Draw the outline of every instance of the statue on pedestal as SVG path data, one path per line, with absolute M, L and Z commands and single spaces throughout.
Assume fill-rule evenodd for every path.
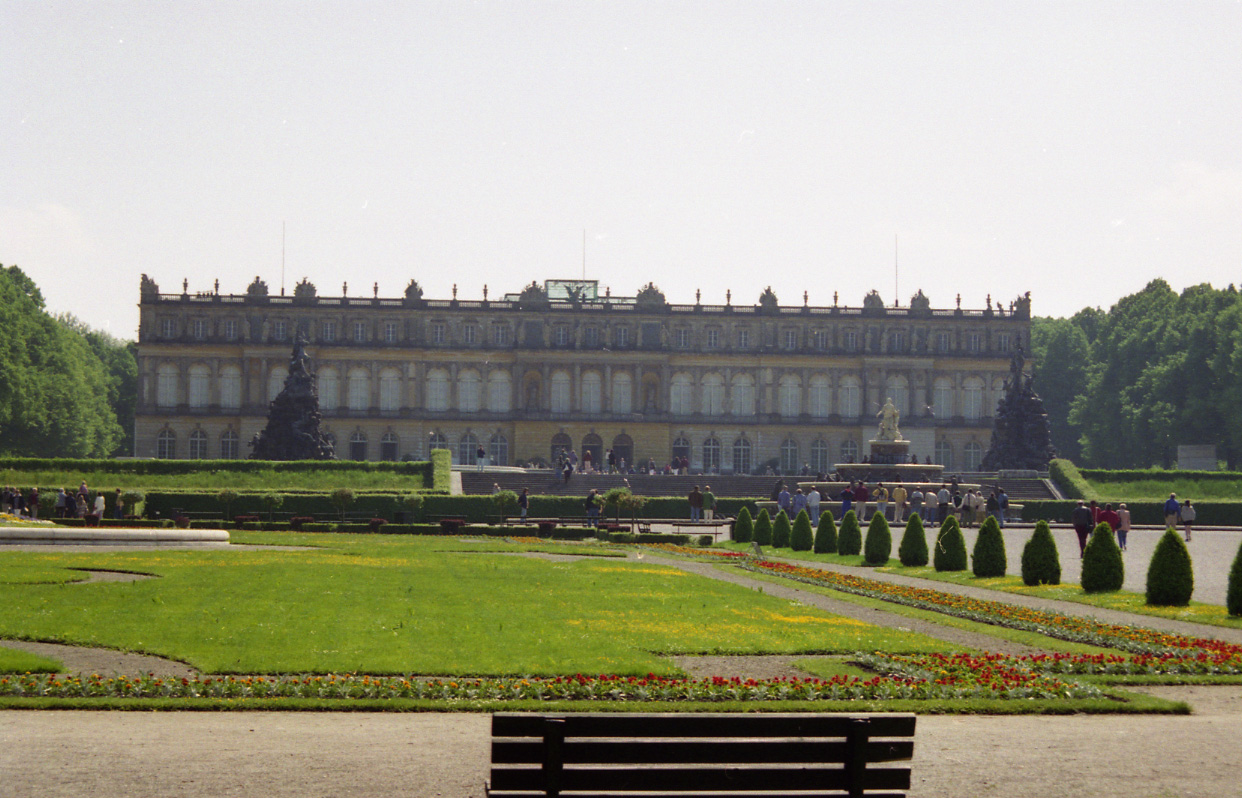
M 877 440 L 886 441 L 896 441 L 901 440 L 901 434 L 898 425 L 900 413 L 893 403 L 892 399 L 888 398 L 885 404 L 877 414 L 881 420 L 879 426 Z
M 252 449 L 249 459 L 270 460 L 312 460 L 335 459 L 334 447 L 322 435 L 319 428 L 320 416 L 317 394 L 303 335 L 299 332 L 296 337 L 289 364 L 289 372 L 281 392 L 270 404 L 267 427 L 250 442 Z

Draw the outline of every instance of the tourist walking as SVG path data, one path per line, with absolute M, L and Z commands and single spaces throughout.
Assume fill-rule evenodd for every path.
M 476 451 L 476 459 L 477 469 L 480 473 L 483 471 L 487 462 L 487 454 L 485 448 L 480 444 Z
M 813 524 L 817 524 L 820 516 L 820 505 L 822 497 L 818 489 L 813 487 L 809 491 L 806 498 L 808 514 Z
M 58 490 L 55 500 L 54 513 L 56 518 L 61 518 L 65 517 L 67 502 L 67 494 L 63 488 Z
M 901 483 L 898 483 L 891 493 L 891 498 L 894 505 L 894 523 L 900 523 L 904 521 L 907 504 L 907 491 Z
M 858 507 L 857 514 L 860 522 L 867 521 L 867 504 L 870 497 L 870 492 L 866 485 L 865 481 L 860 480 L 854 491 L 854 500 Z
M 716 505 L 716 498 L 712 492 L 708 484 L 703 493 L 703 512 L 705 520 L 711 521 L 714 520 L 714 513 Z
M 791 499 L 791 511 L 788 516 L 795 519 L 799 513 L 806 509 L 807 502 L 806 497 L 803 493 L 801 488 L 797 488 Z
M 853 486 L 853 481 L 840 493 L 839 497 L 841 502 L 840 518 L 843 520 L 846 514 L 850 511 L 854 495 Z
M 39 492 L 37 487 L 33 487 L 30 492 L 27 502 L 28 515 L 32 519 L 37 520 L 38 516 L 39 502 Z
M 999 492 L 998 499 L 1000 510 L 998 518 L 999 525 L 1003 529 L 1008 512 L 1009 504 L 1009 497 L 1002 486 Z
M 1197 514 L 1190 499 L 1186 499 L 1182 504 L 1180 510 L 1180 519 L 1183 525 L 1186 542 L 1191 542 L 1192 528 Z
M 527 520 L 529 505 L 528 489 L 524 486 L 519 494 L 518 501 L 521 521 L 524 525 Z
M 584 502 L 587 515 L 587 523 L 589 527 L 598 528 L 600 510 L 597 495 L 597 490 L 593 488 L 589 491 Z
M 937 494 L 938 512 L 937 523 L 943 524 L 948 518 L 951 496 L 947 483 L 943 483 Z
M 124 508 L 125 506 L 121 489 L 117 488 L 114 497 L 114 518 L 117 520 L 124 520 Z
M 1164 504 L 1164 511 L 1166 528 L 1176 529 L 1180 520 L 1180 505 L 1176 498 L 1176 493 L 1170 493 L 1169 499 Z
M 688 501 L 690 509 L 690 517 L 691 521 L 697 521 L 701 520 L 701 514 L 703 507 L 703 495 L 696 484 L 688 496 Z
M 1116 533 L 1120 525 L 1120 518 L 1117 512 L 1113 510 L 1111 503 L 1106 503 L 1098 516 L 1098 522 L 1106 524 Z
M 782 485 L 782 489 L 778 495 L 777 500 L 779 509 L 785 511 L 787 516 L 790 514 L 789 512 L 791 508 L 792 497 L 787 488 Z
M 1126 551 L 1128 533 L 1131 526 L 1131 515 L 1125 503 L 1121 503 L 1117 511 L 1118 520 L 1117 533 L 1119 546 L 1122 551 Z
M 876 490 L 873 497 L 876 505 L 875 512 L 882 517 L 887 518 L 887 509 L 889 497 L 888 491 L 885 487 L 882 482 L 878 482 Z
M 1080 548 L 1080 558 L 1083 556 L 1088 539 L 1093 527 L 1093 521 L 1091 511 L 1085 504 L 1083 500 L 1078 500 L 1077 505 L 1071 514 L 1071 522 L 1077 535 Z
M 924 495 L 917 485 L 910 494 L 910 510 L 911 514 L 919 514 L 921 521 L 924 511 Z

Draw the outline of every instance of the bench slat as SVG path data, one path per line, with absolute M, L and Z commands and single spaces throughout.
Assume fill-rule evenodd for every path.
M 691 742 L 685 741 L 643 741 L 627 740 L 611 742 L 592 740 L 574 740 L 562 748 L 562 761 L 566 764 L 632 764 L 639 763 L 666 764 L 799 763 L 844 761 L 846 746 L 845 741 L 776 741 L 772 740 Z M 544 760 L 544 744 L 538 740 L 502 740 L 493 740 L 491 757 L 494 764 L 538 764 Z M 864 760 L 871 763 L 910 760 L 913 754 L 913 740 L 881 741 L 870 740 L 863 747 Z
M 794 790 L 846 790 L 850 784 L 847 772 L 841 768 L 659 768 L 565 768 L 559 778 L 560 791 L 656 791 L 664 793 L 727 791 Z M 539 790 L 545 786 L 545 774 L 538 768 L 517 768 L 499 767 L 491 770 L 492 790 Z M 858 787 L 874 790 L 909 790 L 911 776 L 909 768 L 866 769 L 860 774 Z
M 635 737 L 642 738 L 693 737 L 719 738 L 732 737 L 776 737 L 780 738 L 845 737 L 855 716 L 776 713 L 757 715 L 732 715 L 721 713 L 666 715 L 655 713 L 597 714 L 584 713 L 564 715 L 566 737 Z M 493 716 L 492 733 L 493 737 L 543 737 L 545 716 L 515 713 L 498 713 Z M 915 729 L 915 716 L 903 714 L 866 715 L 868 737 L 913 737 Z

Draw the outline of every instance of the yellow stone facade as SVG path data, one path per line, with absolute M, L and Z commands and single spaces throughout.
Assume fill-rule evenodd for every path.
M 452 448 L 455 462 L 472 462 L 480 444 L 495 463 L 549 462 L 560 448 L 592 451 L 596 465 L 609 447 L 629 463 L 665 465 L 673 456 L 687 455 L 693 468 L 721 472 L 798 469 L 829 471 L 833 463 L 865 457 L 880 406 L 891 396 L 901 410 L 901 429 L 918 459 L 944 463 L 952 471 L 972 471 L 988 447 L 992 418 L 1015 348 L 1029 340 L 1029 298 L 984 310 L 932 310 L 924 300 L 911 307 L 885 307 L 874 294 L 860 307 L 779 306 L 771 295 L 757 305 L 669 305 L 652 285 L 635 297 L 599 296 L 591 283 L 572 283 L 578 295 L 553 282 L 493 301 L 424 300 L 415 286 L 402 298 L 315 297 L 267 296 L 253 285 L 247 294 L 163 294 L 144 277 L 138 352 L 139 382 L 135 456 L 210 458 L 248 456 L 248 442 L 266 423 L 267 402 L 280 390 L 295 334 L 304 334 L 318 380 L 324 432 L 332 437 L 341 458 L 370 459 L 424 458 L 430 446 Z

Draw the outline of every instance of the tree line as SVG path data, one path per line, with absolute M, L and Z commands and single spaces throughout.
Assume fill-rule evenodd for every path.
M 131 454 L 137 378 L 136 345 L 91 328 L 69 315 L 54 317 L 46 311 L 42 294 L 35 283 L 16 266 L 0 267 L 0 383 L 0 454 L 13 456 L 104 457 Z
M 1218 290 L 1207 284 L 1188 287 L 1179 295 L 1163 280 L 1157 279 L 1135 294 L 1124 297 L 1107 311 L 1087 307 L 1068 319 L 1040 318 L 1033 319 L 1031 349 L 1036 362 L 1034 384 L 1048 411 L 1054 443 L 1063 456 L 1085 465 L 1107 468 L 1172 467 L 1178 445 L 1213 444 L 1229 469 L 1236 470 L 1242 447 L 1242 299 L 1234 285 Z

